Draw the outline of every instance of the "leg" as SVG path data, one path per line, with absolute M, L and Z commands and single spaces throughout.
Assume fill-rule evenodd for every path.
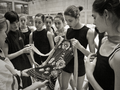
M 62 84 L 62 72 L 58 78 L 58 81 L 60 89 L 61 90 Z
M 78 77 L 77 86 L 77 90 L 82 90 L 83 83 L 85 76 L 85 75 Z
M 62 88 L 60 89 L 64 90 L 67 90 L 69 81 L 71 74 L 64 71 L 62 73 Z
M 85 81 L 84 79 L 84 83 L 83 90 L 87 90 L 88 88 L 88 81 Z
M 74 83 L 74 79 L 73 74 L 71 74 L 70 83 L 72 90 L 76 90 L 75 87 Z

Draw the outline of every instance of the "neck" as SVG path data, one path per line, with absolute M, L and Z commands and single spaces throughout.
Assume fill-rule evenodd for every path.
M 83 25 L 79 22 L 72 28 L 75 29 L 80 29 L 82 26 Z
M 61 33 L 64 31 L 64 28 L 62 28 L 57 31 Z
M 37 31 L 42 31 L 43 30 L 42 26 L 41 28 L 38 28 Z
M 113 43 L 117 44 L 120 43 L 120 36 L 109 36 L 108 34 L 108 40 Z
M 51 27 L 49 27 L 45 29 L 49 30 L 47 31 L 51 31 Z
M 25 25 L 22 25 L 21 28 L 24 29 L 28 26 Z

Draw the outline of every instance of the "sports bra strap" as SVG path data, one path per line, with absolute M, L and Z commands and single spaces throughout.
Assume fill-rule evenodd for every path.
M 120 49 L 120 44 L 118 44 L 111 54 L 109 56 L 109 60 L 111 60 L 117 51 L 118 52 Z

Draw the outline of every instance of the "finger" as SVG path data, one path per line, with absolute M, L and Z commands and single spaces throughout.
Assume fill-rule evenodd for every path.
M 93 62 L 92 62 L 95 66 L 96 64 L 97 58 L 94 58 Z
M 87 61 L 90 61 L 95 58 L 96 54 L 94 53 L 90 53 L 88 56 Z M 94 57 L 94 58 L 93 59 L 93 57 Z

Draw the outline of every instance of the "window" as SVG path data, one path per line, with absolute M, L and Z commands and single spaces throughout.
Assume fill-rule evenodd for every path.
M 15 3 L 15 11 L 19 14 L 28 14 L 28 4 L 19 3 Z
M 7 11 L 11 11 L 12 9 L 12 2 L 2 1 L 0 3 L 0 12 L 1 14 L 5 14 Z

